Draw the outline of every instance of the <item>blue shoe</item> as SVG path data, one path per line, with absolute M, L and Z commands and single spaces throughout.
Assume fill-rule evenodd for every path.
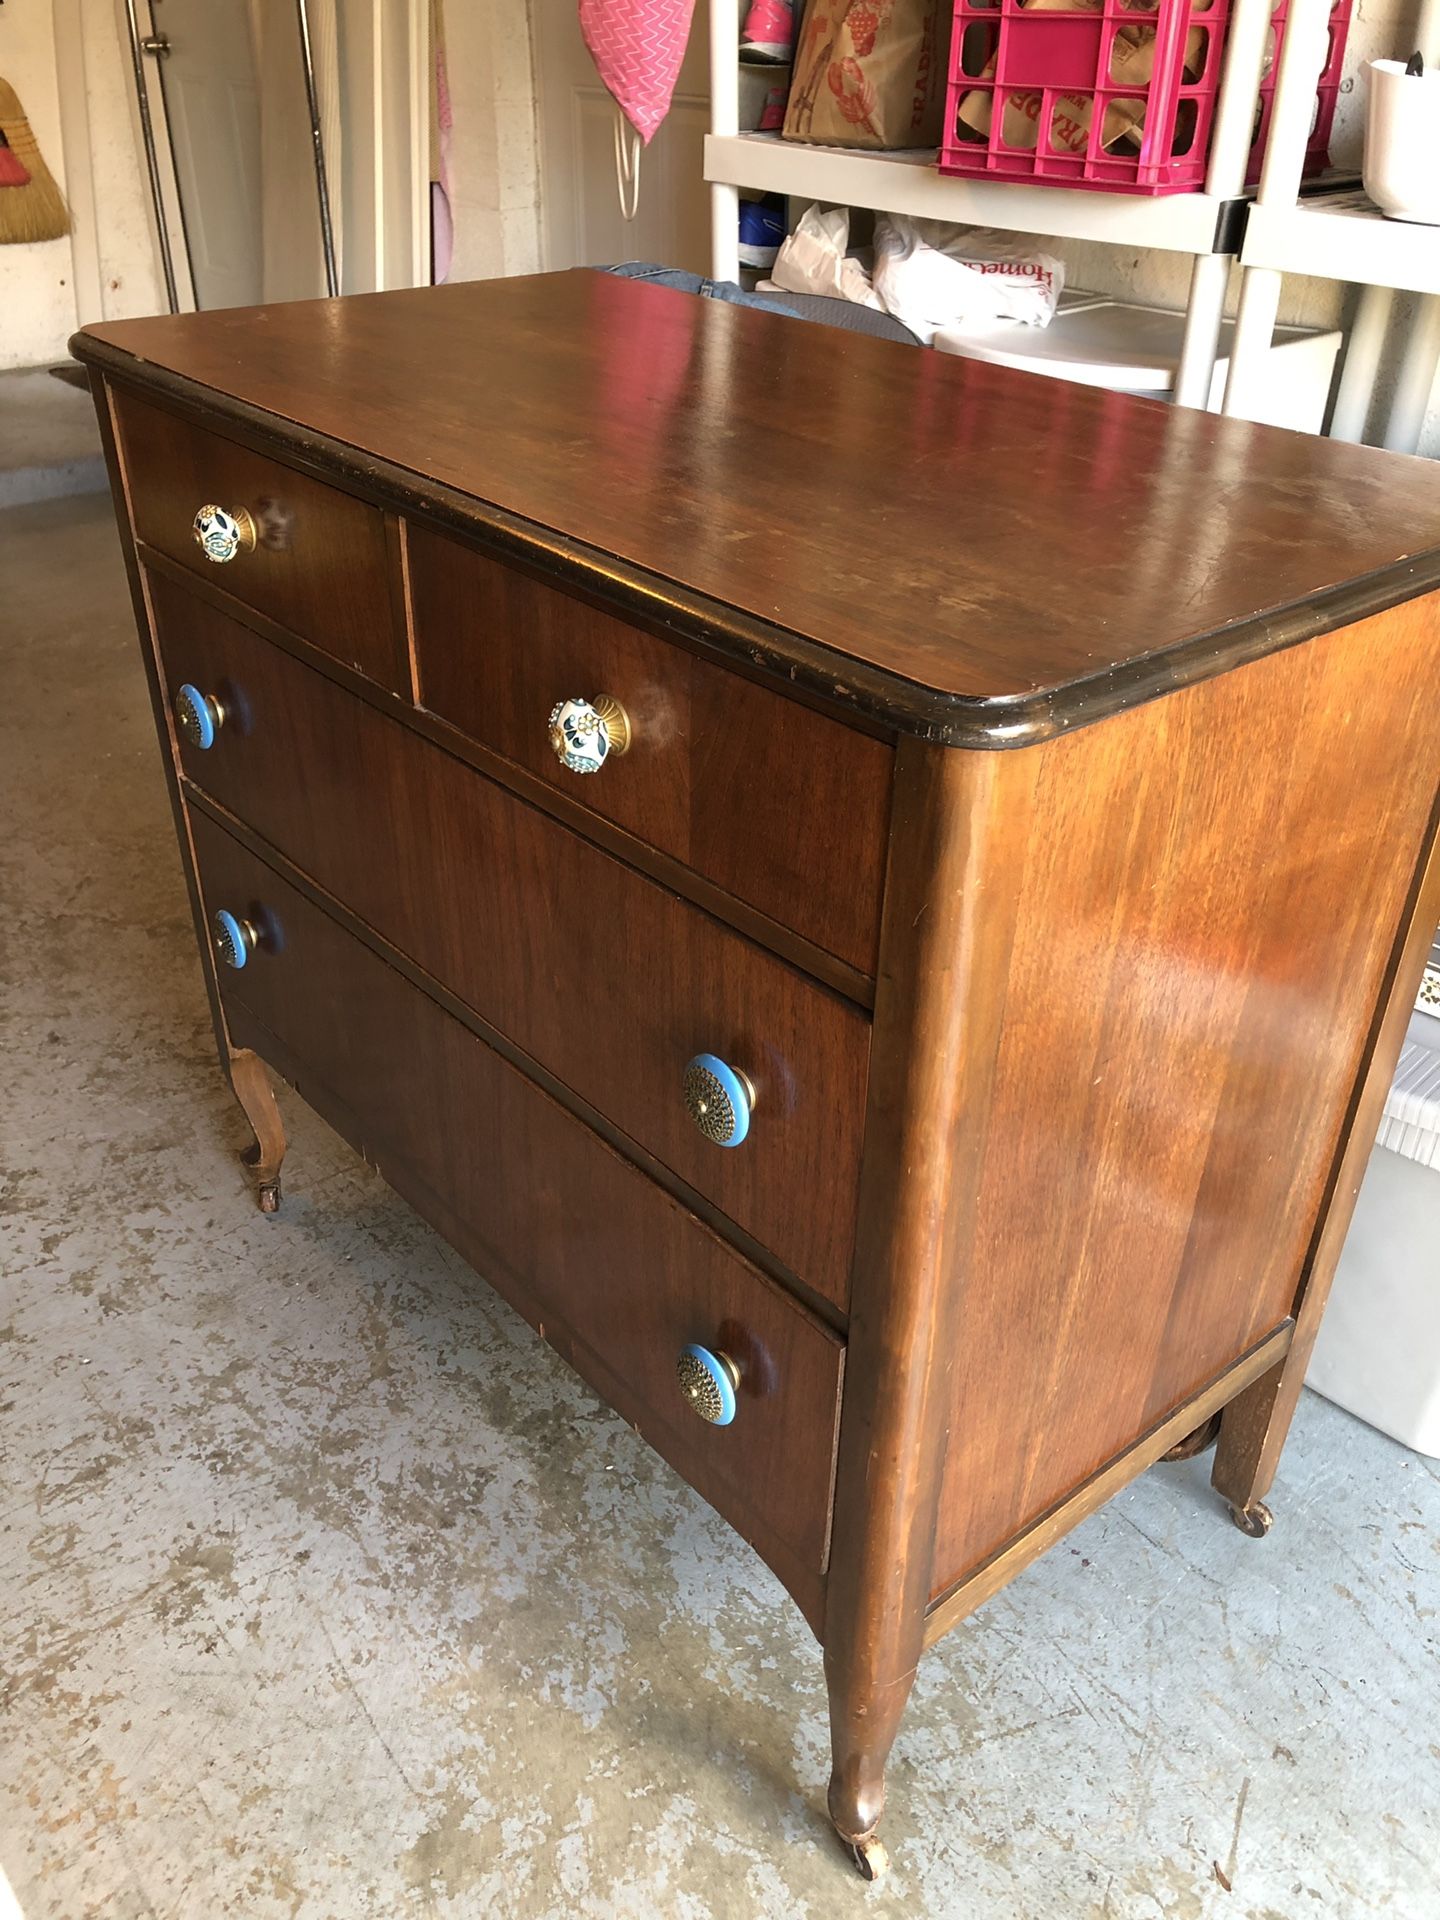
M 773 196 L 761 201 L 741 200 L 739 212 L 739 258 L 742 264 L 758 268 L 773 266 L 781 244 L 787 236 L 784 202 Z

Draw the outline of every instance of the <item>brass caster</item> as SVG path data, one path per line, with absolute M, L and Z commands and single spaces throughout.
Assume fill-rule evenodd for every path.
M 1162 1462 L 1182 1462 L 1198 1456 L 1215 1444 L 1219 1436 L 1221 1415 L 1217 1412 L 1160 1457 Z
M 888 1871 L 889 1863 L 887 1850 L 881 1841 L 873 1837 L 849 1844 L 849 1851 L 853 1862 L 861 1877 L 868 1882 L 879 1881 Z
M 1251 1538 L 1262 1538 L 1270 1531 L 1273 1524 L 1273 1516 L 1267 1505 L 1257 1501 L 1243 1508 L 1232 1503 L 1229 1508 L 1230 1516 L 1236 1527 Z
M 281 1182 L 277 1179 L 273 1181 L 263 1182 L 258 1186 L 257 1195 L 259 1210 L 264 1214 L 273 1215 L 279 1212 L 281 1197 Z

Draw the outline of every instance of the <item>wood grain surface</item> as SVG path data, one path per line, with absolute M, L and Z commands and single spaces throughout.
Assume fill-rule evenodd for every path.
M 150 583 L 168 691 L 186 680 L 222 699 L 228 718 L 210 752 L 180 746 L 185 774 L 292 859 L 298 867 L 738 1222 L 789 1269 L 844 1311 L 855 1214 L 870 1023 L 860 1012 L 691 905 L 623 866 L 412 731 L 158 575 Z M 692 1124 L 681 1096 L 684 1066 L 705 1050 L 745 1070 L 758 1091 L 750 1137 L 736 1150 L 711 1145 Z
M 1150 1466 L 1182 1457 L 1173 1449 L 1236 1405 L 1243 1404 L 1248 1390 L 1284 1364 L 1294 1333 L 1294 1324 L 1288 1320 L 1234 1363 L 1022 1530 L 928 1609 L 924 1634 L 927 1647 L 953 1629 L 1076 1526 Z
M 344 299 L 103 324 L 76 337 L 77 352 L 133 358 L 137 375 L 174 374 L 379 460 L 584 545 L 601 569 L 608 554 L 932 694 L 937 725 L 958 696 L 996 745 L 1041 722 L 1073 724 L 1165 686 L 1173 673 L 1204 673 L 1325 627 L 1325 596 L 1380 575 L 1380 599 L 1399 600 L 1440 580 L 1440 472 L 1431 464 L 1001 369 L 583 271 Z
M 424 995 L 343 931 L 207 818 L 196 814 L 193 829 L 207 905 L 245 912 L 262 930 L 262 944 L 245 969 L 221 977 L 226 1007 L 246 1009 L 304 1065 L 296 1070 L 302 1094 L 313 1080 L 339 1098 L 364 1129 L 357 1145 L 383 1173 L 397 1162 L 466 1224 L 468 1257 L 510 1297 L 523 1296 L 528 1317 L 562 1347 L 578 1341 L 627 1386 L 648 1439 L 727 1513 L 786 1543 L 813 1573 L 821 1571 L 826 1548 L 843 1348 L 837 1338 Z M 676 1356 L 690 1340 L 727 1352 L 739 1369 L 737 1416 L 728 1428 L 710 1427 L 688 1408 L 675 1379 Z
M 1436 674 L 1440 600 L 1432 597 L 1042 747 L 999 756 L 1018 895 L 1003 984 L 1005 1011 L 989 1104 L 973 1116 L 985 1134 L 971 1234 L 956 1256 L 956 1362 L 932 1592 L 942 1592 L 1290 1316 L 1436 804 L 1440 743 Z
M 990 1106 L 1025 825 L 1016 790 L 1034 755 L 963 753 L 904 740 L 898 750 L 891 853 L 886 890 L 836 1497 L 833 1566 L 827 1589 L 824 1643 L 833 1743 L 828 1805 L 836 1830 L 852 1845 L 873 1834 L 884 1807 L 884 1769 L 921 1653 L 954 1387 L 966 1364 L 957 1333 L 963 1296 L 955 1278 L 972 1242 L 974 1198 L 988 1139 L 983 1117 Z
M 1341 1135 L 1330 1187 L 1297 1291 L 1295 1339 L 1284 1361 L 1225 1409 L 1211 1481 L 1235 1509 L 1246 1510 L 1266 1495 L 1276 1472 L 1368 1165 L 1440 914 L 1440 844 L 1433 820 L 1428 854 L 1416 872 L 1413 894 L 1393 948 L 1393 974 L 1377 1007 L 1362 1066 L 1352 1092 L 1350 1117 Z
M 562 793 L 609 818 L 869 975 L 874 973 L 893 751 L 888 745 L 636 629 L 448 539 L 413 527 L 409 547 L 421 702 Z M 631 720 L 631 746 L 595 774 L 579 776 L 561 766 L 548 740 L 547 717 L 558 700 L 603 694 L 618 700 Z
M 400 717 L 419 734 L 503 784 L 628 864 L 692 901 L 864 1008 L 873 1006 L 874 978 L 713 882 L 676 857 L 663 852 L 613 820 L 576 800 L 570 791 L 532 773 L 434 712 L 384 688 L 216 585 L 212 577 L 197 574 L 142 542 L 137 553 L 146 575 L 164 577 L 221 614 L 244 625 L 393 718 Z
M 138 536 L 184 566 L 204 576 L 394 692 L 410 692 L 398 569 L 392 562 L 382 512 L 347 493 L 322 484 L 131 395 L 119 395 L 116 412 Z M 193 535 L 193 520 L 200 506 L 212 502 L 232 511 L 243 506 L 260 529 L 255 547 L 220 565 L 206 560 Z

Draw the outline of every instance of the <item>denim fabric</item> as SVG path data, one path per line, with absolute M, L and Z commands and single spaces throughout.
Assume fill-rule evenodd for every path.
M 714 280 L 686 271 L 665 267 L 655 263 L 630 262 L 601 268 L 597 270 L 732 304 L 757 308 L 791 317 L 801 317 L 794 308 L 774 296 L 749 292 L 735 283 Z
M 787 293 L 783 296 L 747 292 L 733 283 L 714 281 L 692 273 L 648 263 L 639 262 L 596 269 L 602 271 L 740 305 L 750 306 L 816 323 L 918 346 L 917 336 L 888 313 L 833 297 Z

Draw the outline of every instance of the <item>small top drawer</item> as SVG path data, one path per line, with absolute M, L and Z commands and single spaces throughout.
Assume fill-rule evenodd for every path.
M 508 759 L 868 976 L 875 971 L 893 752 L 889 745 L 627 624 L 442 536 L 410 526 L 410 571 L 421 703 Z M 601 765 L 588 772 L 563 765 L 551 740 L 551 711 L 567 700 L 592 708 L 608 699 L 624 713 Z M 578 765 L 595 761 L 582 737 Z
M 147 544 L 394 692 L 409 692 L 408 665 L 392 592 L 384 519 L 378 509 L 139 399 L 116 391 L 115 407 L 136 533 Z M 219 507 L 238 532 L 222 521 L 210 551 L 202 550 L 196 530 L 197 515 L 205 507 Z

